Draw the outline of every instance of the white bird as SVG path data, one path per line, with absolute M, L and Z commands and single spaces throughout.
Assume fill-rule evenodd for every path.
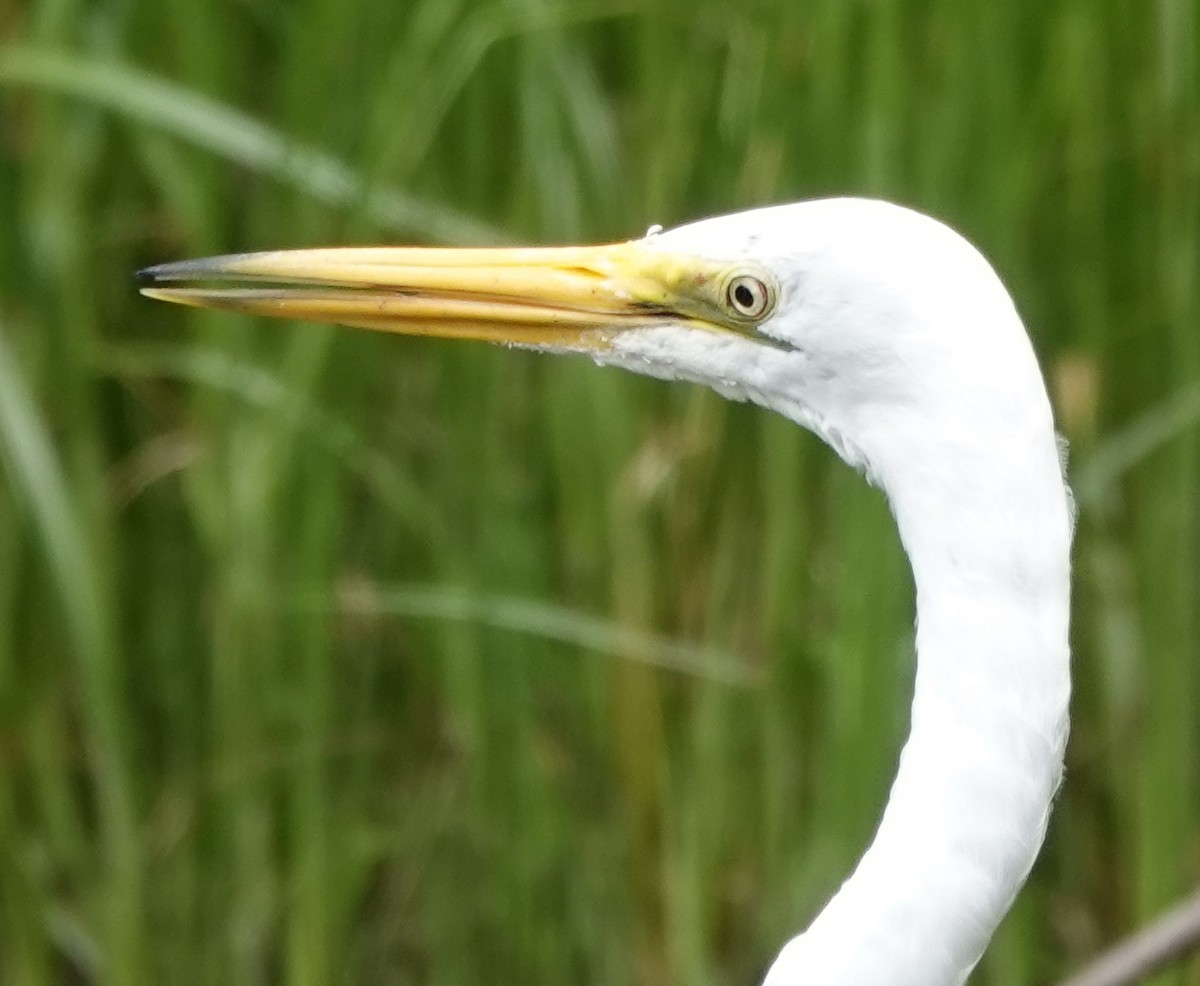
M 400 332 L 486 339 L 557 352 L 585 352 L 598 361 L 651 375 L 700 382 L 733 399 L 754 401 L 813 431 L 886 493 L 913 570 L 917 600 L 917 668 L 909 734 L 876 835 L 853 873 L 809 927 L 786 944 L 766 974 L 765 986 L 957 986 L 965 981 L 1024 881 L 1039 851 L 1061 775 L 1068 727 L 1070 548 L 1074 518 L 1043 378 L 1014 303 L 987 261 L 959 235 L 930 217 L 877 200 L 833 199 L 766 208 L 701 221 L 626 243 L 594 247 L 503 249 L 366 248 L 269 252 L 164 264 L 141 273 L 149 296 L 187 304 Z

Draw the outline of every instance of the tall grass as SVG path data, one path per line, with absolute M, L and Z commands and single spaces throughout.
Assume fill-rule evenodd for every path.
M 292 3 L 0 1 L 0 724 L 0 981 L 17 984 L 511 983 L 748 984 L 845 875 L 876 821 L 905 729 L 911 674 L 911 589 L 882 499 L 787 422 L 702 392 L 526 354 L 169 310 L 138 299 L 129 274 L 143 264 L 189 254 L 324 242 L 600 239 L 750 204 L 850 191 L 898 198 L 948 219 L 981 245 L 1005 275 L 1034 334 L 1070 438 L 1079 495 L 1074 728 L 1068 777 L 1042 861 L 974 981 L 995 986 L 1048 982 L 1200 880 L 1200 399 L 1200 25 L 1191 0 L 813 3 L 298 0 Z

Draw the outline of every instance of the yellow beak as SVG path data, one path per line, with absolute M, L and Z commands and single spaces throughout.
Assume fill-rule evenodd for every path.
M 749 328 L 724 302 L 729 278 L 737 273 L 731 265 L 658 249 L 647 240 L 591 247 L 454 249 L 401 247 L 313 249 L 234 255 L 164 264 L 139 272 L 144 295 L 182 304 L 284 318 L 343 324 L 376 330 L 600 351 L 621 331 L 664 324 L 683 324 L 706 330 L 745 332 Z

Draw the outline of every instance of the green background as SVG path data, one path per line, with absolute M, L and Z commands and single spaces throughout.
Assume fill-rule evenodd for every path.
M 994 986 L 1045 984 L 1153 915 L 1200 879 L 1200 599 L 1200 13 L 1194 0 L 1012 0 L 1008 2 L 616 0 L 0 0 L 0 979 L 6 984 L 749 984 L 846 874 L 876 822 L 905 730 L 912 675 L 910 579 L 882 499 L 811 437 L 760 410 L 573 360 L 176 310 L 138 298 L 130 274 L 141 265 L 189 255 L 325 242 L 586 242 L 758 204 L 844 192 L 896 198 L 946 219 L 985 249 L 1012 289 L 1036 342 L 1072 452 L 1078 501 L 1074 724 L 1066 783 L 1038 869 L 973 980 Z

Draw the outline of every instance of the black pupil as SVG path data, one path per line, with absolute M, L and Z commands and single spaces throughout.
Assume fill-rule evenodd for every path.
M 755 300 L 753 291 L 746 284 L 742 283 L 735 286 L 734 291 L 734 300 L 741 308 L 748 309 L 753 309 Z

